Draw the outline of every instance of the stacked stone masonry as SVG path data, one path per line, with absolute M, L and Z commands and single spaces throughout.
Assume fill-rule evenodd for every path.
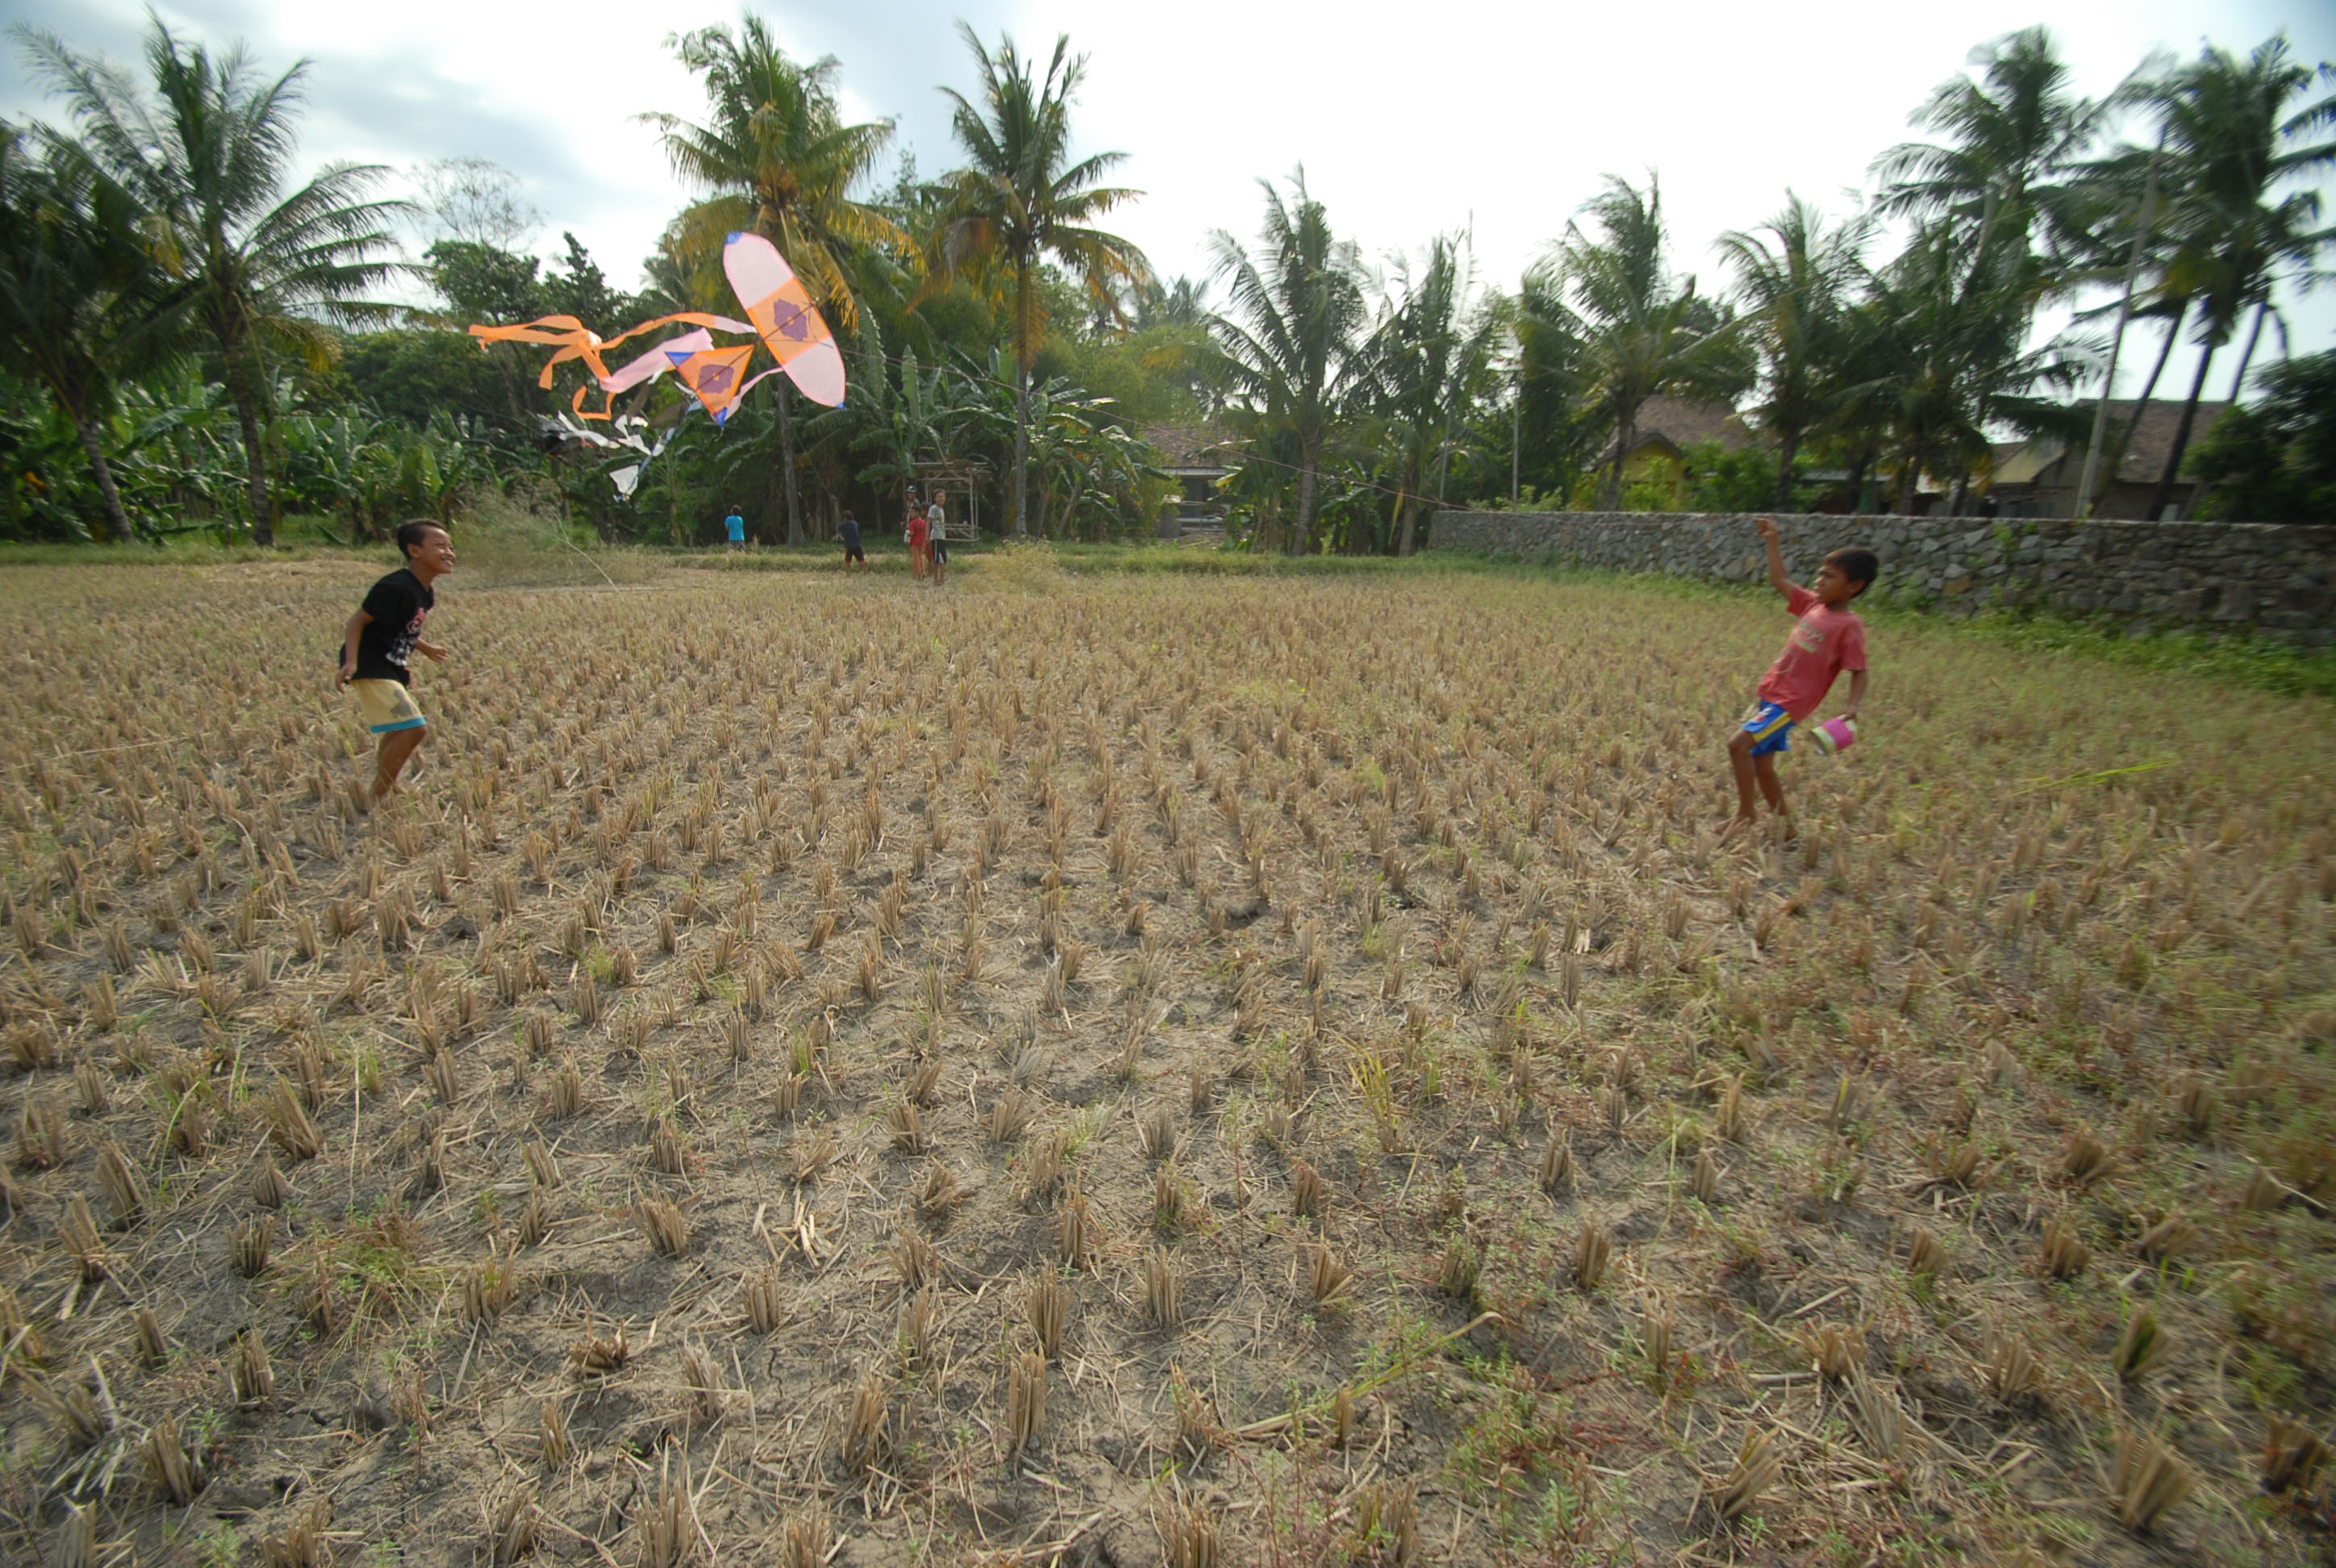
M 2234 523 L 1780 514 L 1787 571 L 1806 581 L 1828 550 L 1853 545 L 1872 549 L 1882 562 L 1877 587 L 1892 599 L 1953 609 L 2033 609 L 2114 618 L 2137 630 L 2183 624 L 2242 628 L 2312 645 L 2336 643 L 2336 526 Z M 1766 576 L 1754 514 L 1445 511 L 1435 514 L 1429 539 L 1436 548 L 1560 561 L 1590 568 L 1757 583 Z

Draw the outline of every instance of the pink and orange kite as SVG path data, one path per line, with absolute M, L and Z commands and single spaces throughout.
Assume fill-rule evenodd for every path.
M 725 242 L 723 265 L 726 278 L 749 318 L 745 323 L 704 312 L 679 312 L 646 322 L 605 339 L 570 316 L 552 316 L 510 326 L 471 326 L 469 333 L 482 342 L 520 342 L 554 347 L 539 380 L 540 387 L 550 389 L 559 364 L 582 361 L 603 394 L 599 410 L 584 407 L 590 387 L 578 388 L 570 406 L 584 420 L 608 420 L 612 397 L 671 372 L 718 425 L 724 424 L 747 390 L 768 375 L 782 370 L 806 397 L 828 406 L 841 406 L 847 390 L 843 362 L 828 327 L 790 266 L 766 239 L 735 232 Z M 694 327 L 611 371 L 603 354 L 627 340 L 676 323 Z M 777 363 L 758 375 L 747 376 L 756 343 L 718 347 L 710 333 L 715 330 L 754 336 Z

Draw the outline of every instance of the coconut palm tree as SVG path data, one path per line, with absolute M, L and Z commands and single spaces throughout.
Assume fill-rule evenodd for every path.
M 674 220 L 666 248 L 706 305 L 720 298 L 718 263 L 728 234 L 752 231 L 772 240 L 842 332 L 856 331 L 861 308 L 852 277 L 879 247 L 905 245 L 907 236 L 875 207 L 852 199 L 894 134 L 891 121 L 845 124 L 833 93 L 838 63 L 831 55 L 803 65 L 787 56 L 761 19 L 749 16 L 735 38 L 725 26 L 706 26 L 672 42 L 679 61 L 704 79 L 710 116 L 703 126 L 666 112 L 641 117 L 659 129 L 675 172 L 709 194 Z M 804 540 L 789 385 L 780 385 L 777 394 L 788 542 Z
M 2107 112 L 2135 96 L 2139 83 L 2130 81 L 2100 103 L 2078 97 L 2070 92 L 2071 74 L 2048 29 L 2037 25 L 1974 49 L 1971 63 L 1982 68 L 1980 81 L 1961 74 L 1942 84 L 1912 119 L 1916 127 L 1944 134 L 1944 143 L 1903 143 L 1877 158 L 1873 171 L 1884 185 L 1879 206 L 1884 216 L 1952 219 L 1969 242 L 1982 248 L 2000 243 L 2025 248 L 2058 219 L 2061 206 L 2081 192 L 2085 157 Z
M 1737 292 L 1749 332 L 1763 360 L 1761 422 L 1778 444 L 1778 479 L 1775 504 L 1780 511 L 1791 506 L 1795 461 L 1806 440 L 1826 420 L 1837 400 L 1843 313 L 1856 297 L 1864 271 L 1861 255 L 1872 227 L 1862 216 L 1829 229 L 1815 208 L 1788 191 L 1786 205 L 1767 225 L 1752 232 L 1732 231 L 1722 236 L 1718 247 L 1737 273 Z
M 1007 36 L 993 55 L 967 24 L 959 28 L 981 74 L 978 103 L 949 88 L 952 131 L 969 162 L 939 180 L 941 204 L 930 248 L 937 278 L 945 278 L 961 271 L 979 275 L 1007 294 L 1017 392 L 1013 500 L 1016 536 L 1027 536 L 1029 438 L 1029 375 L 1048 325 L 1048 308 L 1037 269 L 1049 259 L 1065 269 L 1097 309 L 1116 317 L 1121 288 L 1151 277 L 1149 263 L 1133 241 L 1094 227 L 1095 220 L 1140 194 L 1099 181 L 1127 155 L 1111 151 L 1072 161 L 1069 109 L 1085 73 L 1085 57 L 1069 54 L 1067 35 L 1059 36 L 1043 76 Z
M 101 531 L 126 543 L 132 533 L 102 439 L 100 423 L 123 379 L 167 355 L 185 291 L 171 287 L 138 241 L 138 214 L 126 191 L 68 150 L 44 163 L 35 159 L 21 129 L 0 124 L 0 365 L 40 383 L 72 425 L 86 456 L 105 516 Z
M 1514 357 L 1509 369 L 1514 379 L 1511 442 L 1518 448 L 1512 472 L 1518 483 L 1557 497 L 1572 497 L 1586 466 L 1594 462 L 1599 417 L 1586 397 L 1582 323 L 1566 300 L 1566 283 L 1554 257 L 1544 255 L 1525 269 L 1511 309 Z
M 15 29 L 30 67 L 66 101 L 79 149 L 139 205 L 146 241 L 168 275 L 190 286 L 190 317 L 216 352 L 244 443 L 254 539 L 273 543 L 273 516 L 261 424 L 272 417 L 270 355 L 297 357 L 321 370 L 338 350 L 330 325 L 375 318 L 383 311 L 361 297 L 397 271 L 393 229 L 409 204 L 370 198 L 386 170 L 377 165 L 332 163 L 287 194 L 305 60 L 272 81 L 264 81 L 240 43 L 216 60 L 201 44 L 185 45 L 154 18 L 144 45 L 151 92 L 113 63 L 75 52 L 51 33 Z
M 1323 205 L 1309 195 L 1301 168 L 1292 176 L 1292 202 L 1264 180 L 1266 215 L 1256 258 L 1222 229 L 1212 237 L 1217 275 L 1226 284 L 1229 312 L 1211 317 L 1209 325 L 1225 355 L 1230 377 L 1263 424 L 1288 431 L 1298 458 L 1296 511 L 1286 546 L 1292 554 L 1308 549 L 1325 447 L 1346 400 L 1368 373 L 1364 344 L 1369 316 L 1358 250 L 1353 242 L 1334 239 Z
M 1972 475 L 1984 472 L 1992 454 L 1988 431 L 1998 426 L 2080 440 L 2090 421 L 2059 401 L 2034 395 L 2039 389 L 2067 389 L 2080 375 L 2079 362 L 2053 343 L 2034 347 L 2026 342 L 2032 297 L 2028 269 L 2009 248 L 1974 250 L 1948 219 L 1923 225 L 1899 257 L 1873 280 L 1872 296 L 1885 329 L 1851 351 L 1874 379 L 1853 389 L 1852 402 L 1882 416 L 1897 461 L 1896 507 L 1909 510 L 1925 473 L 1956 474 L 1952 511 L 1960 511 Z
M 1694 277 L 1676 278 L 1668 269 L 1659 184 L 1652 179 L 1644 193 L 1620 178 L 1609 177 L 1607 190 L 1582 209 L 1599 230 L 1595 239 L 1575 220 L 1552 254 L 1567 298 L 1582 325 L 1585 392 L 1613 433 L 1601 504 L 1609 511 L 1621 508 L 1623 463 L 1635 443 L 1637 417 L 1645 402 L 1660 394 L 1712 399 L 1730 399 L 1751 381 L 1754 371 L 1740 327 L 1698 291 Z
M 2166 228 L 2174 250 L 2166 266 L 2164 289 L 2195 303 L 2193 340 L 2200 348 L 2197 366 L 2148 515 L 2162 516 L 2175 486 L 2213 358 L 2251 309 L 2255 317 L 2234 387 L 2242 384 L 2277 280 L 2288 268 L 2309 281 L 2313 260 L 2336 232 L 2321 225 L 2321 198 L 2310 183 L 2336 161 L 2336 139 L 2313 137 L 2336 122 L 2336 112 L 2326 101 L 2299 109 L 2294 101 L 2313 81 L 2313 72 L 2294 61 L 2282 34 L 2256 47 L 2244 61 L 2214 46 L 2165 79 L 2157 91 L 2165 119 L 2166 147 L 2172 166 Z
M 1433 480 L 1438 494 L 1450 463 L 1455 431 L 1465 427 L 1470 408 L 1486 391 L 1494 346 L 1509 325 L 1505 311 L 1472 306 L 1473 268 L 1455 240 L 1438 236 L 1416 276 L 1406 263 L 1397 265 L 1396 297 L 1379 329 L 1366 346 L 1369 401 L 1381 420 L 1380 444 L 1388 452 L 1396 479 L 1395 553 L 1408 557 L 1416 548 L 1416 514 Z
M 1879 505 L 1879 473 L 1886 455 L 1897 408 L 1899 379 L 1913 356 L 1903 301 L 1893 292 L 1890 269 L 1869 278 L 1863 296 L 1844 310 L 1833 340 L 1835 395 L 1827 416 L 1815 434 L 1845 463 L 1853 513 L 1866 514 Z
M 1913 119 L 1917 127 L 1943 134 L 1940 143 L 1903 143 L 1875 160 L 1874 173 L 1883 183 L 1879 212 L 1921 219 L 1925 225 L 1905 253 L 1893 292 L 1911 300 L 1916 337 L 1925 346 L 1901 377 L 1901 453 L 1915 468 L 1901 474 L 1900 504 L 1910 499 L 1924 462 L 1955 467 L 1957 506 L 1988 450 L 1979 430 L 2015 407 L 2039 383 L 2066 379 L 2057 360 L 2039 361 L 2026 340 L 2039 306 L 2100 276 L 2085 259 L 2101 173 L 2087 158 L 2107 113 L 2137 97 L 2140 79 L 2131 78 L 2103 102 L 2081 98 L 2048 29 L 2024 29 L 1972 51 L 1979 79 L 1961 74 L 1942 84 Z

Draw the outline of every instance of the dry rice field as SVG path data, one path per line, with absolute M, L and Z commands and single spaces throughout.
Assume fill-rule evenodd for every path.
M 1866 742 L 1839 760 L 1791 755 L 1800 837 L 1722 844 L 1725 733 L 1789 624 L 1771 605 L 1433 569 L 1367 579 L 1082 579 L 1035 556 L 968 561 L 949 585 L 674 570 L 621 589 L 517 590 L 448 578 L 431 629 L 455 655 L 416 682 L 433 735 L 401 802 L 355 811 L 368 745 L 329 678 L 339 628 L 379 563 L 15 570 L 0 581 L 0 1558 L 20 1564 L 988 1563 L 2299 1563 L 2331 1560 L 2331 1486 L 2336 732 L 2326 706 L 2076 661 L 2037 663 L 1949 628 L 1896 621 L 1876 633 Z

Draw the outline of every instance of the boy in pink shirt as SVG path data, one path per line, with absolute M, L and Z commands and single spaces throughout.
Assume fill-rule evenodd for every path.
M 1851 672 L 1851 687 L 1844 717 L 1855 717 L 1868 686 L 1864 626 L 1848 606 L 1878 575 L 1878 560 L 1871 550 L 1848 547 L 1827 555 L 1811 588 L 1797 586 L 1786 575 L 1776 524 L 1765 515 L 1756 522 L 1766 547 L 1769 579 L 1797 621 L 1784 649 L 1758 685 L 1757 697 L 1728 744 L 1739 798 L 1738 811 L 1723 827 L 1724 835 L 1752 825 L 1756 820 L 1755 786 L 1775 813 L 1791 819 L 1775 765 L 1775 755 L 1788 749 L 1790 729 L 1818 708 L 1840 671 Z

